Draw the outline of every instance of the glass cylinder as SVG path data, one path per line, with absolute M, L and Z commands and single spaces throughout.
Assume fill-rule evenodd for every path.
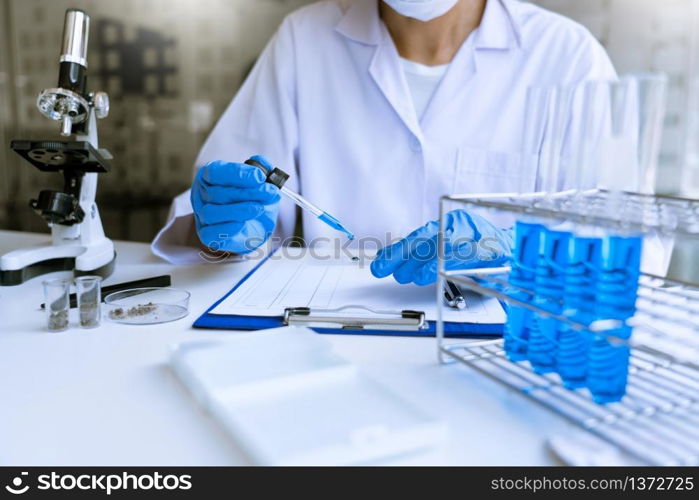
M 47 318 L 47 329 L 51 332 L 60 332 L 68 329 L 69 325 L 69 317 L 70 305 L 69 301 L 70 281 L 65 279 L 50 279 L 43 282 L 45 301 L 45 307 Z
M 655 186 L 665 110 L 667 78 L 660 74 L 626 75 L 617 81 L 592 81 L 585 85 L 584 94 L 582 138 L 577 160 L 577 186 L 602 188 L 611 191 L 624 191 L 651 194 L 655 191 Z
M 98 276 L 84 276 L 75 279 L 77 299 L 78 304 L 80 325 L 83 328 L 95 328 L 100 325 L 101 317 L 101 284 L 102 278 Z

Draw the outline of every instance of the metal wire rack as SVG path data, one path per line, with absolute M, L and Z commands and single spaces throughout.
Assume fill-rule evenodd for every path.
M 585 431 L 603 440 L 641 463 L 656 465 L 699 465 L 699 287 L 643 273 L 639 282 L 636 314 L 627 323 L 634 328 L 630 339 L 609 338 L 613 342 L 629 344 L 631 351 L 627 392 L 621 401 L 604 405 L 595 403 L 587 389 L 567 389 L 556 373 L 538 374 L 527 361 L 513 362 L 504 353 L 502 340 L 472 342 L 445 340 L 442 319 L 437 324 L 438 353 L 442 363 L 458 361 L 488 376 L 563 417 Z M 441 213 L 457 208 L 487 210 L 508 213 L 516 217 L 527 216 L 556 223 L 563 221 L 609 231 L 633 231 L 641 234 L 660 233 L 666 235 L 699 237 L 699 200 L 628 193 L 610 193 L 596 190 L 585 192 L 569 192 L 546 195 L 537 193 L 518 195 L 452 196 L 442 198 Z M 440 289 L 447 279 L 471 290 L 558 320 L 585 335 L 603 335 L 619 326 L 617 321 L 601 321 L 588 325 L 578 323 L 563 314 L 556 314 L 529 301 L 517 299 L 502 291 L 505 286 L 513 287 L 508 281 L 509 267 L 446 272 L 440 251 L 439 275 Z M 520 292 L 534 296 L 536 291 L 518 288 Z

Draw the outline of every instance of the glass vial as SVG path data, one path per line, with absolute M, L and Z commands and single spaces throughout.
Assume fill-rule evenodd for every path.
M 97 276 L 84 276 L 75 279 L 80 325 L 83 328 L 95 328 L 100 325 L 101 317 L 101 277 Z
M 58 332 L 67 330 L 69 325 L 69 316 L 70 306 L 69 299 L 70 281 L 65 279 L 50 279 L 43 282 L 45 301 L 45 308 L 47 316 L 47 329 L 51 332 Z

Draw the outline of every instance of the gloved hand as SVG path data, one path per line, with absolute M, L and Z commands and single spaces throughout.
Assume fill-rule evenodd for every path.
M 191 191 L 191 200 L 194 212 L 196 230 L 201 242 L 214 250 L 245 254 L 255 250 L 267 240 L 275 228 L 279 207 L 280 194 L 278 187 L 265 182 L 266 177 L 259 168 L 245 164 L 213 161 L 200 168 L 196 175 Z M 254 159 L 266 167 L 273 168 L 263 156 L 255 156 Z
M 445 251 L 445 270 L 470 269 L 505 265 L 510 258 L 513 242 L 512 231 L 498 228 L 482 217 L 463 210 L 456 210 L 446 214 L 445 235 L 446 240 Z M 437 280 L 437 264 L 439 221 L 432 221 L 414 231 L 405 238 L 394 244 L 380 249 L 371 266 L 371 273 L 378 278 L 383 278 L 393 274 L 394 279 L 401 284 L 414 283 L 421 286 L 433 283 Z

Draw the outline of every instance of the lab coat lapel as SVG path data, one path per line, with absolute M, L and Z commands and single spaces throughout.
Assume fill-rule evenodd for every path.
M 422 141 L 422 133 L 405 77 L 397 50 L 385 26 L 379 16 L 378 0 L 342 0 L 339 5 L 343 8 L 344 15 L 336 27 L 336 31 L 348 38 L 352 42 L 375 47 L 373 57 L 371 57 L 367 71 L 390 105 L 408 129 Z
M 409 130 L 422 141 L 422 132 L 407 84 L 401 62 L 395 46 L 387 33 L 385 39 L 377 47 L 369 68 L 369 73 L 389 103 Z
M 436 90 L 425 111 L 422 121 L 423 128 L 427 128 L 433 120 L 438 119 L 441 110 L 451 106 L 455 95 L 460 92 L 465 92 L 467 84 L 476 75 L 476 61 L 473 46 L 473 41 L 470 36 L 461 46 L 448 68 L 442 80 Z
M 512 0 L 488 0 L 484 14 L 479 27 L 473 31 L 457 52 L 444 77 L 437 89 L 426 110 L 422 123 L 425 130 L 433 120 L 437 120 L 443 110 L 452 104 L 453 100 L 458 93 L 469 92 L 468 84 L 476 75 L 478 71 L 488 67 L 492 64 L 506 64 L 507 60 L 503 57 L 512 49 L 518 46 L 520 42 L 520 34 L 517 20 L 516 5 Z

